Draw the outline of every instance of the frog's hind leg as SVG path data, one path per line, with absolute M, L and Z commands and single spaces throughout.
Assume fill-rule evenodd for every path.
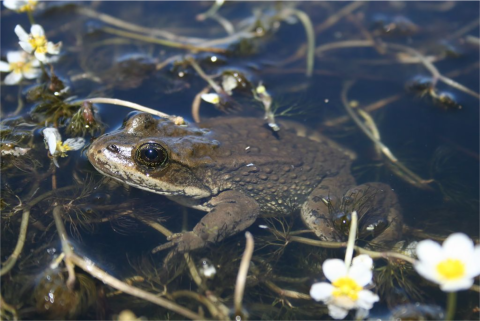
M 176 247 L 176 251 L 185 252 L 203 247 L 210 243 L 214 243 L 222 240 L 227 237 L 247 229 L 250 225 L 254 223 L 259 214 L 260 210 L 259 206 L 255 200 L 239 192 L 233 191 L 225 191 L 214 197 L 210 201 L 207 205 L 211 209 L 190 232 L 173 234 L 169 239 Z

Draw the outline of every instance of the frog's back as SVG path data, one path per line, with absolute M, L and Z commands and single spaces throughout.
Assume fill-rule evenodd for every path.
M 201 124 L 200 127 L 210 130 L 210 138 L 219 142 L 218 147 L 209 155 L 213 162 L 208 168 L 198 169 L 202 172 L 197 173 L 214 190 L 220 192 L 224 190 L 238 190 L 255 199 L 260 205 L 263 213 L 274 212 L 282 212 L 289 213 L 297 208 L 303 203 L 314 188 L 326 177 L 338 175 L 341 171 L 349 171 L 350 159 L 347 154 L 332 142 L 325 138 L 318 139 L 314 141 L 310 138 L 299 136 L 298 130 L 285 123 L 280 131 L 275 132 L 266 126 L 263 120 L 255 118 L 234 117 L 230 118 L 223 117 L 209 120 Z

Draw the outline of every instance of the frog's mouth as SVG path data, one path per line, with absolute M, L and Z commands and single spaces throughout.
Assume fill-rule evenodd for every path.
M 163 172 L 161 175 L 153 170 L 149 171 L 140 170 L 132 159 L 132 148 L 128 146 L 123 146 L 119 144 L 110 144 L 106 145 L 101 142 L 99 137 L 90 147 L 87 153 L 87 157 L 96 170 L 105 175 L 128 185 L 157 194 L 169 196 L 184 196 L 196 199 L 208 197 L 212 194 L 211 190 L 207 187 L 192 180 L 181 179 L 182 175 L 182 169 L 177 167 L 174 171 L 171 167 L 168 171 L 175 173 L 166 176 Z

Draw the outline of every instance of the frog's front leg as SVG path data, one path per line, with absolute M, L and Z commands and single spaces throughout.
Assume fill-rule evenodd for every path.
M 185 252 L 204 247 L 207 243 L 214 243 L 244 230 L 254 223 L 259 214 L 260 210 L 259 206 L 255 200 L 237 191 L 225 191 L 214 197 L 208 202 L 207 207 L 212 208 L 190 232 L 175 234 L 168 238 L 175 245 L 177 250 L 181 252 Z

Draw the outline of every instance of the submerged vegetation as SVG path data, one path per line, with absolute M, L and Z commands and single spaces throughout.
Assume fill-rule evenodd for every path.
M 377 319 L 466 319 L 478 317 L 478 307 L 480 252 L 464 234 L 450 234 L 463 231 L 478 244 L 478 102 L 478 3 L 456 2 L 223 2 L 122 2 L 115 6 L 108 2 L 76 3 L 6 0 L 2 12 L 2 84 L 0 133 L 1 145 L 1 320 L 40 319 L 282 319 L 365 318 L 369 314 Z M 201 214 L 154 194 L 129 188 L 96 172 L 83 155 L 90 143 L 131 116 L 138 110 L 171 120 L 177 127 L 226 114 L 259 117 L 275 135 L 285 129 L 289 119 L 300 121 L 351 149 L 350 156 L 356 159 L 352 170 L 358 183 L 379 181 L 389 183 L 399 196 L 405 222 L 402 240 L 393 245 L 374 241 L 388 226 L 387 220 L 369 221 L 372 193 L 344 197 L 336 207 L 327 199 L 321 199 L 335 216 L 334 227 L 346 241 L 318 240 L 312 230 L 306 230 L 295 213 L 287 217 L 263 217 L 243 233 L 196 251 L 180 254 L 169 248 L 175 233 L 192 229 Z M 456 257 L 451 250 L 452 244 L 465 249 L 466 257 Z M 424 239 L 446 240 L 443 246 Z M 428 249 L 439 252 L 437 259 L 428 254 Z M 344 271 L 336 276 L 332 264 Z M 440 289 L 450 292 L 447 301 Z

